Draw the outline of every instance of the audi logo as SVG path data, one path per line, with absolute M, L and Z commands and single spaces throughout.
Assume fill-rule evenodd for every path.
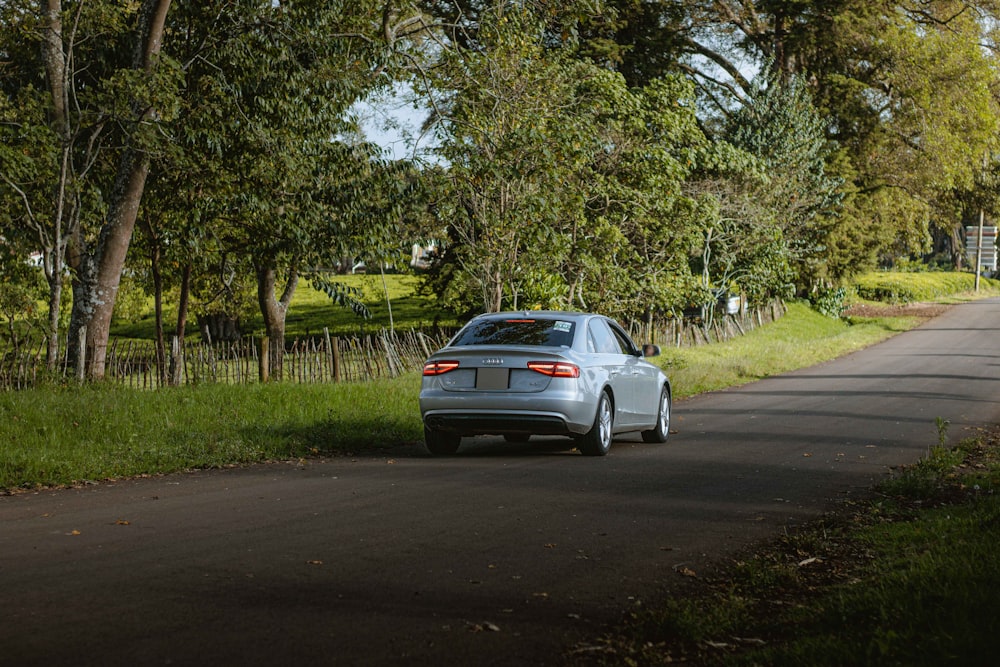
M 481 362 L 485 365 L 503 365 L 504 361 L 503 358 L 484 358 Z

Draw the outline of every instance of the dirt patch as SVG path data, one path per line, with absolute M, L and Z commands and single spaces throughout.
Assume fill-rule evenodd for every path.
M 917 302 L 902 304 L 854 304 L 845 311 L 844 316 L 863 317 L 916 317 L 929 319 L 940 315 L 950 308 L 950 305 L 932 303 Z

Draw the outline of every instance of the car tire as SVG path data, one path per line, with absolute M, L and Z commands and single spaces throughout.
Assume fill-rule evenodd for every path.
M 604 456 L 608 453 L 612 441 L 614 414 L 611 398 L 607 391 L 603 391 L 600 397 L 593 425 L 590 431 L 581 438 L 578 448 L 583 455 L 590 456 Z
M 667 441 L 669 434 L 671 411 L 671 397 L 668 388 L 664 385 L 661 390 L 656 425 L 653 429 L 641 432 L 642 440 L 648 443 L 663 443 Z
M 461 436 L 453 433 L 435 430 L 425 427 L 424 432 L 426 449 L 433 455 L 452 455 L 456 453 L 461 443 Z

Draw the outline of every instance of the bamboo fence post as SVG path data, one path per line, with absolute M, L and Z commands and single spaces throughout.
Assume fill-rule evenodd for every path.
M 333 381 L 336 382 L 341 382 L 341 365 L 340 342 L 339 336 L 332 339 L 331 352 L 331 357 Z
M 259 377 L 259 381 L 266 384 L 269 380 L 269 340 L 267 336 L 263 336 L 260 345 L 260 352 L 258 361 Z
M 86 325 L 82 325 L 79 330 L 78 335 L 77 365 L 76 372 L 76 379 L 81 385 L 84 381 L 86 376 Z

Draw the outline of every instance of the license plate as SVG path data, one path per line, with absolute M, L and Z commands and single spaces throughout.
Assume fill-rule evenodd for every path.
M 476 388 L 480 390 L 505 390 L 509 388 L 509 369 L 499 368 L 478 368 L 476 378 Z

